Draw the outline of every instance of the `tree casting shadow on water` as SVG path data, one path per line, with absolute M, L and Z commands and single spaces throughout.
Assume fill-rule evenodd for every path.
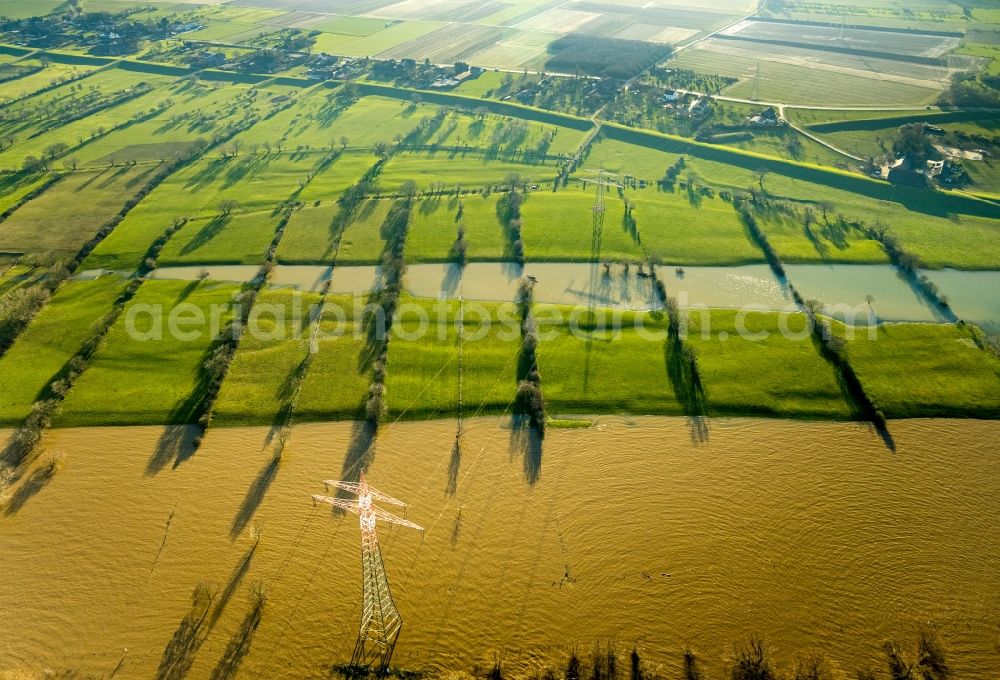
M 217 665 L 211 674 L 211 680 L 226 680 L 235 677 L 252 644 L 254 635 L 261 621 L 266 597 L 263 592 L 261 584 L 257 584 L 252 588 L 250 606 L 238 630 L 234 633 Z
M 4 514 L 10 516 L 19 512 L 29 500 L 42 490 L 53 478 L 57 469 L 54 462 L 35 469 L 11 495 L 4 507 Z
M 352 436 L 342 468 L 340 479 L 353 482 L 359 480 L 361 472 L 368 468 L 374 460 L 374 444 L 377 431 L 376 425 L 368 420 L 363 421 L 355 421 L 353 425 Z M 345 493 L 338 490 L 338 494 Z
M 706 416 L 706 394 L 698 370 L 697 361 L 694 352 L 683 344 L 679 336 L 669 333 L 664 352 L 667 372 L 675 397 L 682 407 L 688 419 L 692 442 L 698 444 L 707 442 L 709 438 L 709 425 Z
M 542 458 L 543 435 L 539 431 L 531 422 L 531 416 L 526 413 L 516 413 L 512 416 L 509 449 L 511 455 L 521 455 L 523 463 L 523 469 L 526 481 L 532 485 L 536 483 L 540 477 Z
M 243 531 L 250 522 L 276 476 L 280 466 L 282 452 L 279 448 L 273 455 L 266 465 L 261 470 L 250 487 L 233 520 L 230 531 L 230 539 L 236 539 Z

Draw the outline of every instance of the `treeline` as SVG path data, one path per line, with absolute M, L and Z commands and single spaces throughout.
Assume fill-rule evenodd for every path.
M 948 317 L 949 321 L 958 320 L 951 309 L 947 299 L 929 277 L 918 270 L 924 265 L 919 256 L 905 250 L 897 238 L 889 232 L 889 227 L 878 219 L 871 227 L 867 226 L 862 223 L 858 224 L 868 237 L 880 243 L 884 251 L 892 263 L 905 277 L 913 288 L 918 291 L 923 298 L 934 307 Z
M 521 178 L 512 174 L 506 178 L 504 184 L 507 192 L 496 202 L 496 211 L 497 217 L 503 228 L 507 241 L 507 257 L 521 266 L 525 264 L 524 248 L 521 231 L 522 225 L 521 208 L 525 199 Z
M 464 203 L 459 199 L 455 222 L 457 223 L 456 238 L 450 249 L 449 254 L 455 263 L 464 268 L 467 263 L 467 243 L 465 239 L 466 232 L 463 219 L 464 213 Z
M 570 34 L 562 37 L 549 44 L 547 49 L 550 55 L 545 64 L 545 71 L 572 74 L 581 74 L 605 78 L 628 79 L 671 56 L 672 50 L 670 46 L 638 41 Z
M 780 259 L 757 220 L 754 211 L 761 206 L 753 198 L 739 197 L 734 197 L 734 206 L 739 213 L 742 221 L 751 239 L 761 251 L 774 274 L 780 280 L 785 281 L 786 273 Z
M 645 662 L 638 648 L 633 646 L 630 652 L 622 653 L 614 642 L 595 643 L 590 654 L 583 656 L 574 648 L 562 666 L 547 666 L 533 675 L 538 680 L 665 680 L 678 677 L 682 680 L 709 680 L 713 678 L 732 680 L 831 680 L 834 676 L 831 662 L 819 651 L 806 651 L 796 654 L 790 665 L 782 667 L 774 660 L 770 647 L 759 637 L 752 636 L 734 643 L 721 673 L 710 674 L 705 670 L 700 657 L 689 647 L 685 648 L 676 660 L 681 675 L 665 675 L 659 664 L 651 665 Z M 905 647 L 894 641 L 886 641 L 883 646 L 883 669 L 887 675 L 868 665 L 862 665 L 850 670 L 850 677 L 860 680 L 949 680 L 953 677 L 945 647 L 934 629 L 923 625 L 919 630 L 914 644 Z M 504 680 L 515 676 L 508 673 L 502 660 L 498 658 L 488 669 L 474 668 L 472 676 L 488 680 Z
M 364 404 L 364 417 L 375 427 L 383 420 L 386 412 L 385 388 L 389 335 L 401 294 L 404 288 L 403 280 L 406 268 L 404 253 L 417 186 L 412 182 L 406 182 L 401 190 L 402 196 L 393 202 L 382 225 L 381 234 L 385 241 L 382 260 L 382 286 L 372 293 L 370 301 L 376 304 L 367 306 L 363 323 L 366 333 L 366 343 L 362 350 L 362 366 L 370 365 L 372 369 L 372 380 Z
M 515 402 L 516 413 L 527 417 L 530 425 L 540 437 L 544 437 L 546 421 L 545 405 L 536 355 L 539 342 L 537 324 L 532 313 L 534 302 L 533 292 L 534 280 L 530 277 L 525 277 L 519 282 L 518 299 L 518 309 L 522 342 L 520 346 L 517 368 L 518 387 Z
M 801 310 L 806 314 L 812 336 L 822 358 L 834 368 L 841 389 L 856 418 L 873 424 L 887 442 L 891 445 L 885 416 L 865 390 L 849 359 L 846 340 L 834 332 L 829 320 L 821 315 L 822 304 L 815 300 L 804 300 L 792 284 L 788 284 L 794 300 Z
M 705 417 L 707 408 L 706 393 L 700 374 L 697 352 L 682 338 L 682 311 L 674 298 L 667 297 L 663 282 L 657 276 L 654 283 L 654 290 L 667 314 L 667 332 L 664 351 L 667 365 L 667 372 L 675 397 L 690 420 L 692 437 L 700 442 L 708 439 L 708 427 Z

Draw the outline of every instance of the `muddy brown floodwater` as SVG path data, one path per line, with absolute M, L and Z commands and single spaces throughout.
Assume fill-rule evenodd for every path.
M 676 418 L 602 418 L 593 429 L 548 431 L 536 484 L 527 483 L 523 460 L 502 420 L 468 421 L 455 497 L 447 496 L 454 421 L 392 423 L 381 432 L 368 476 L 373 485 L 412 504 L 406 517 L 427 527 L 425 534 L 397 528 L 381 530 L 386 567 L 405 624 L 394 662 L 409 668 L 469 670 L 503 652 L 509 671 L 527 673 L 544 661 L 560 661 L 572 645 L 587 653 L 595 640 L 615 639 L 624 653 L 636 642 L 647 660 L 672 672 L 686 644 L 698 652 L 712 678 L 721 676 L 733 640 L 753 631 L 769 641 L 779 662 L 789 663 L 800 650 L 820 649 L 843 677 L 860 664 L 880 662 L 880 645 L 889 637 L 910 644 L 921 622 L 932 622 L 947 645 L 955 678 L 996 678 L 1000 669 L 1000 422 L 937 420 L 892 422 L 898 452 L 889 454 L 875 435 L 854 424 L 738 419 L 712 422 L 709 442 L 693 446 L 686 421 Z M 163 430 L 154 427 L 51 430 L 42 457 L 61 452 L 62 467 L 48 484 L 0 523 L 0 669 L 80 671 L 83 675 L 152 678 L 165 662 L 197 679 L 238 669 L 243 677 L 325 677 L 333 664 L 348 660 L 358 625 L 360 590 L 359 536 L 355 518 L 334 518 L 327 507 L 313 507 L 309 494 L 323 491 L 321 480 L 339 477 L 352 436 L 352 423 L 296 425 L 280 465 L 270 470 L 266 428 L 214 429 L 193 457 L 151 475 L 146 470 Z M 258 629 L 245 629 L 252 583 L 264 582 L 269 596 Z M 200 625 L 184 626 L 195 588 L 204 582 L 217 588 L 211 607 L 195 616 Z

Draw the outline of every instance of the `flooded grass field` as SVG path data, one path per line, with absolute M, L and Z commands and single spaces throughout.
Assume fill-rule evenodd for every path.
M 669 677 L 676 677 L 685 644 L 697 651 L 711 677 L 721 677 L 734 641 L 754 632 L 769 642 L 779 663 L 787 667 L 801 650 L 821 650 L 842 679 L 862 664 L 881 664 L 881 645 L 889 637 L 910 645 L 922 623 L 934 625 L 947 646 L 954 677 L 993 678 L 1000 667 L 1000 572 L 996 570 L 1000 421 L 921 420 L 889 423 L 898 451 L 889 454 L 874 434 L 855 424 L 738 419 L 710 421 L 708 442 L 695 446 L 684 418 L 600 418 L 592 429 L 549 429 L 540 458 L 525 458 L 519 441 L 501 419 L 467 421 L 461 459 L 452 460 L 455 421 L 393 423 L 382 428 L 367 468 L 371 484 L 412 504 L 406 516 L 427 531 L 381 530 L 385 565 L 405 624 L 393 663 L 438 674 L 490 663 L 501 653 L 510 672 L 526 676 L 544 662 L 562 663 L 574 645 L 584 654 L 596 640 L 614 639 L 624 653 L 634 644 Z M 309 500 L 359 455 L 357 424 L 296 425 L 280 462 L 272 461 L 268 428 L 213 429 L 194 456 L 163 456 L 165 444 L 185 433 L 153 427 L 57 429 L 47 435 L 39 461 L 61 455 L 56 474 L 16 496 L 0 520 L 0 600 L 3 604 L 0 669 L 66 672 L 98 677 L 323 677 L 350 656 L 357 630 L 360 598 L 359 534 L 355 518 L 338 518 Z M 259 622 L 253 621 L 250 588 L 262 583 L 268 597 Z

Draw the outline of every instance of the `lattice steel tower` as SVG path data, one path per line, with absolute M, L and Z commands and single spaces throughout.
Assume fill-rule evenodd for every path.
M 356 500 L 334 496 L 312 495 L 314 502 L 321 502 L 358 515 L 361 534 L 362 577 L 363 587 L 360 629 L 351 662 L 351 674 L 367 674 L 374 670 L 378 678 L 386 674 L 402 625 L 402 619 L 393 600 L 385 571 L 376 529 L 378 520 L 423 531 L 421 526 L 374 506 L 374 500 L 406 508 L 406 503 L 368 486 L 363 471 L 359 482 L 325 481 L 328 493 L 331 486 L 357 496 Z

